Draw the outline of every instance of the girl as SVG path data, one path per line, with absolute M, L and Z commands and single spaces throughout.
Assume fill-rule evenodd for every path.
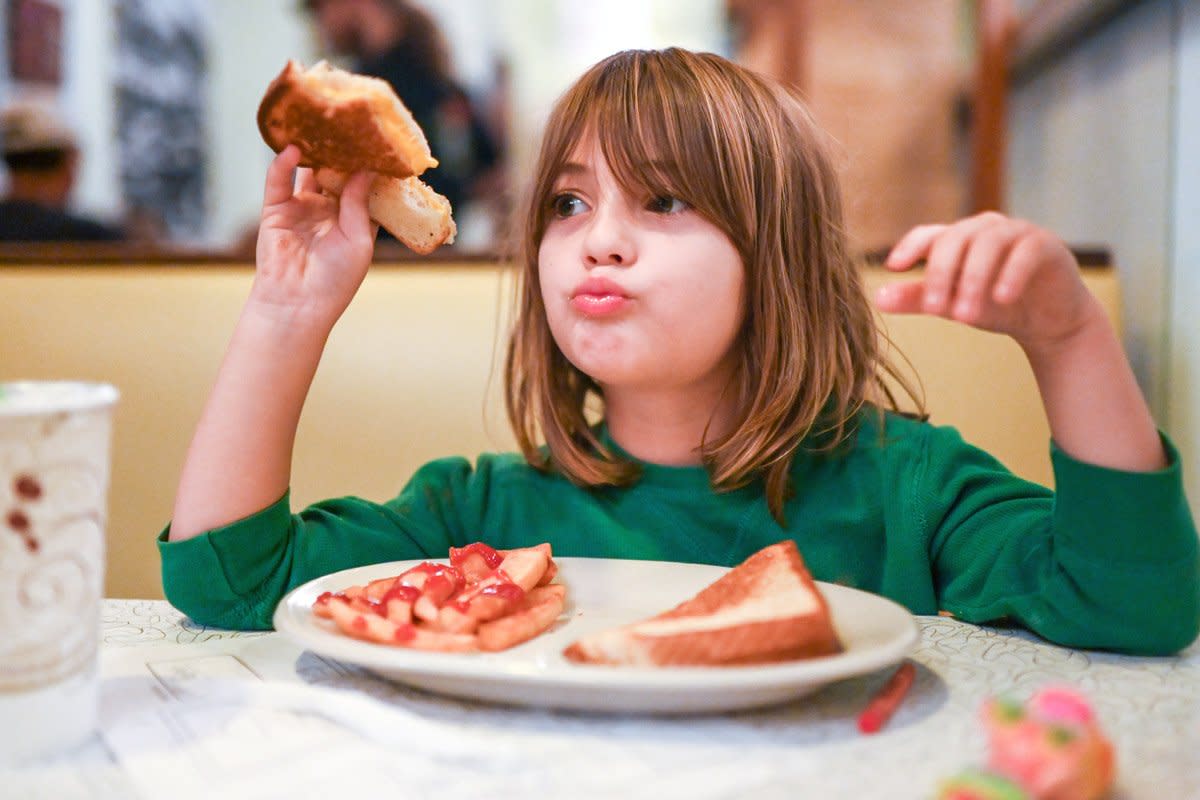
M 922 615 L 944 612 L 975 622 L 1012 620 L 1062 644 L 1148 653 L 1176 652 L 1195 638 L 1200 619 L 1197 536 L 1182 490 L 1178 458 L 1152 421 L 1105 315 L 1081 282 L 1069 250 L 1044 230 L 994 214 L 914 229 L 897 244 L 886 264 L 897 271 L 927 262 L 922 280 L 886 287 L 877 299 L 884 311 L 937 314 L 1014 337 L 1028 355 L 1050 419 L 1057 494 L 1017 478 L 954 432 L 895 413 L 871 312 L 846 246 L 835 178 L 810 118 L 793 94 L 717 56 L 673 50 L 616 54 L 590 69 L 559 102 L 548 123 L 524 228 L 523 287 L 506 365 L 507 407 L 522 453 L 438 460 L 420 469 L 398 497 L 383 504 L 343 497 L 291 514 L 288 497 L 291 450 L 303 401 L 328 335 L 368 271 L 374 234 L 364 206 L 368 175 L 355 175 L 338 202 L 320 194 L 308 170 L 292 181 L 299 153 L 286 148 L 268 170 L 255 281 L 184 466 L 172 523 L 160 539 L 166 596 L 200 623 L 232 627 L 268 627 L 275 604 L 293 586 L 335 570 L 380 561 L 444 556 L 448 549 L 480 538 L 501 549 L 551 541 L 556 555 L 635 558 L 733 564 L 780 538 L 794 538 L 815 577 L 882 593 Z

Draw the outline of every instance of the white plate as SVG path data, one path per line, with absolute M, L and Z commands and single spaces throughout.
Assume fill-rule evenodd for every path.
M 920 631 L 908 610 L 880 596 L 833 584 L 817 582 L 831 608 L 834 623 L 845 650 L 837 655 L 764 666 L 698 668 L 644 668 L 579 665 L 562 658 L 561 650 L 583 634 L 645 618 L 677 605 L 724 574 L 728 568 L 665 562 L 557 557 L 558 581 L 568 586 L 568 605 L 559 621 L 545 634 L 504 652 L 460 654 L 434 653 L 357 641 L 338 632 L 332 623 L 312 615 L 312 603 L 319 594 L 398 574 L 420 561 L 390 562 L 346 570 L 311 581 L 287 594 L 274 613 L 275 629 L 318 654 L 366 668 L 380 675 L 425 690 L 469 699 L 529 706 L 591 711 L 674 713 L 714 712 L 763 706 L 796 699 L 834 681 L 878 670 L 900 661 L 916 644 Z

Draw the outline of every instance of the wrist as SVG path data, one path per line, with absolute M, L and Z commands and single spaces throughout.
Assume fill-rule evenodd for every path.
M 284 304 L 256 298 L 252 295 L 242 310 L 238 326 L 245 334 L 262 343 L 274 343 L 293 352 L 299 348 L 314 348 L 321 351 L 339 315 L 312 306 Z
M 1116 334 L 1104 309 L 1096 299 L 1089 294 L 1075 321 L 1054 336 L 1038 338 L 1018 342 L 1034 367 L 1068 358 L 1074 353 L 1083 353 L 1093 350 L 1098 344 L 1116 340 Z
M 274 287 L 264 286 L 255 280 L 243 310 L 243 316 L 252 320 L 258 325 L 285 335 L 314 336 L 327 337 L 339 317 L 344 310 L 344 306 L 336 307 L 326 301 L 281 291 Z

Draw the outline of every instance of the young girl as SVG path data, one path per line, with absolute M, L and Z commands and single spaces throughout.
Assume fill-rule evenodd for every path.
M 838 186 L 812 122 L 794 95 L 720 57 L 675 50 L 616 54 L 590 69 L 559 102 L 548 123 L 525 223 L 521 306 L 505 364 L 508 410 L 522 453 L 438 460 L 420 469 L 400 495 L 385 504 L 343 497 L 291 514 L 287 492 L 296 426 L 326 338 L 360 285 L 371 261 L 374 232 L 364 207 L 368 175 L 355 175 L 338 202 L 320 194 L 307 169 L 292 183 L 299 152 L 286 148 L 268 170 L 254 285 L 185 462 L 171 527 L 160 537 L 165 590 L 172 603 L 201 623 L 238 628 L 266 628 L 283 593 L 312 578 L 369 562 L 446 556 L 448 548 L 481 539 L 503 549 L 550 541 L 556 555 L 652 559 L 733 565 L 768 543 L 794 538 L 815 577 L 883 594 L 921 615 L 945 612 L 972 622 L 1011 620 L 1063 645 L 1170 654 L 1192 642 L 1200 623 L 1197 534 L 1183 494 L 1177 455 L 1156 430 L 1116 338 L 1064 245 L 1042 229 L 989 212 L 954 224 L 918 227 L 897 243 L 886 264 L 899 272 L 926 261 L 922 279 L 886 287 L 876 301 L 885 311 L 935 314 L 1013 336 L 1028 355 L 1049 415 L 1057 494 L 1018 478 L 950 430 L 894 413 L 871 311 L 843 236 Z

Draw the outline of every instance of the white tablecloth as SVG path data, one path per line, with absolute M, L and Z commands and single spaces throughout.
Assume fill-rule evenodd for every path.
M 0 771 L 0 798 L 323 798 L 381 791 L 371 797 L 470 798 L 781 798 L 932 798 L 940 780 L 984 759 L 984 738 L 977 711 L 987 696 L 1004 693 L 1022 699 L 1045 684 L 1071 684 L 1089 695 L 1118 752 L 1118 798 L 1200 798 L 1200 644 L 1173 658 L 1135 658 L 1061 648 L 1022 632 L 989 629 L 940 618 L 920 618 L 923 639 L 911 658 L 918 670 L 915 682 L 899 712 L 879 735 L 859 734 L 855 718 L 891 671 L 847 680 L 786 706 L 729 715 L 673 718 L 597 715 L 505 708 L 443 698 L 398 685 L 306 651 L 277 634 L 238 633 L 197 627 L 162 601 L 108 600 L 103 607 L 101 731 L 83 748 L 48 762 Z

